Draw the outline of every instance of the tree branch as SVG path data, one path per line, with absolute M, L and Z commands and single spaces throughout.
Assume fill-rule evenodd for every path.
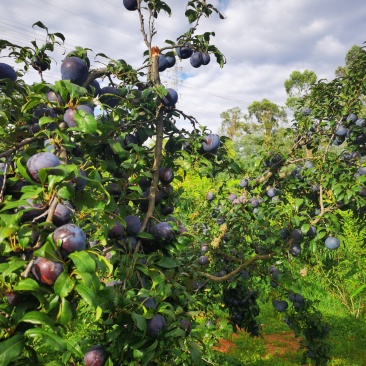
M 220 277 L 214 276 L 204 272 L 199 272 L 200 275 L 209 279 L 215 282 L 223 282 L 227 280 L 240 273 L 240 271 L 244 269 L 254 262 L 271 258 L 277 254 L 275 252 L 264 255 L 257 255 L 253 257 L 248 260 L 231 272 L 224 276 Z

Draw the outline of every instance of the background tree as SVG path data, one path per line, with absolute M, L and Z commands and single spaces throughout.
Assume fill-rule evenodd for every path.
M 221 127 L 220 127 L 218 132 L 220 135 L 224 135 L 228 137 L 232 140 L 235 140 L 243 134 L 249 132 L 248 125 L 244 119 L 244 115 L 238 106 L 225 111 L 220 114 L 221 119 L 222 119 L 221 123 Z
M 298 101 L 309 93 L 311 86 L 315 84 L 317 80 L 317 76 L 313 71 L 305 70 L 302 72 L 294 70 L 290 75 L 288 80 L 286 80 L 284 84 L 286 92 L 288 96 L 286 103 L 287 107 L 293 110 L 295 109 Z
M 357 45 L 353 45 L 349 51 L 347 53 L 345 57 L 345 65 L 343 66 L 339 66 L 335 71 L 335 75 L 338 77 L 345 77 L 347 74 L 347 70 L 351 67 L 352 67 L 362 60 L 363 56 L 365 52 L 364 47 L 361 47 Z
M 266 136 L 270 136 L 273 129 L 279 126 L 281 122 L 283 123 L 287 123 L 287 115 L 284 108 L 277 105 L 273 103 L 266 99 L 261 100 L 263 101 L 254 101 L 248 108 L 249 118 L 254 117 L 259 124 L 263 130 Z

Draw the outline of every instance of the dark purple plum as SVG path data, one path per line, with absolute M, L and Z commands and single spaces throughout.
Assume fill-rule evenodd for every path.
M 297 255 L 298 257 L 301 253 L 301 244 L 297 242 L 295 242 L 291 244 L 290 251 L 291 254 L 296 257 Z
M 123 4 L 126 9 L 130 11 L 134 11 L 137 10 L 138 6 L 138 4 L 137 0 L 123 0 Z
M 204 256 L 200 256 L 198 260 L 199 264 L 202 265 L 207 265 L 211 262 L 209 260 L 206 256 L 202 255 Z
M 108 358 L 108 355 L 105 348 L 101 345 L 95 345 L 91 347 L 90 347 L 86 353 L 84 355 L 84 362 L 86 366 L 104 366 Z
M 201 251 L 204 253 L 206 253 L 209 249 L 209 245 L 207 244 L 203 244 L 201 247 Z
M 166 329 L 166 321 L 163 316 L 159 314 L 155 314 L 151 319 L 147 320 L 146 329 L 146 334 L 151 337 L 156 338 Z
M 291 233 L 291 238 L 292 238 L 296 241 L 301 241 L 303 238 L 303 234 L 301 230 L 302 229 L 294 229 Z
M 212 201 L 215 197 L 214 193 L 213 192 L 209 192 L 206 194 L 206 198 L 208 201 Z
M 141 226 L 141 222 L 140 218 L 134 215 L 129 215 L 125 217 L 124 220 L 126 224 L 126 230 L 129 235 L 136 235 L 140 232 Z
M 210 56 L 207 52 L 203 52 L 202 55 L 202 65 L 206 65 L 209 64 L 210 60 Z
M 353 114 L 355 113 L 351 113 L 347 116 L 346 121 L 349 123 L 354 123 L 356 122 L 358 118 L 357 115 Z
M 327 237 L 325 241 L 325 245 L 328 249 L 333 250 L 337 249 L 340 245 L 340 241 L 339 239 L 335 237 L 330 236 L 328 237 Z
M 185 336 L 188 336 L 190 334 L 192 327 L 191 322 L 187 319 L 181 319 L 180 322 L 180 328 L 185 331 Z
M 61 96 L 52 90 L 50 90 L 47 94 L 46 96 L 47 98 L 50 102 L 54 102 L 59 103 L 57 104 L 61 106 L 65 103 L 64 102 Z
M 198 68 L 203 64 L 203 60 L 202 53 L 198 51 L 196 52 L 194 52 L 190 58 L 190 62 L 191 64 L 194 68 Z
M 220 146 L 220 139 L 218 135 L 214 134 L 209 134 L 205 136 L 204 135 L 204 140 L 202 143 L 202 148 L 205 153 L 216 154 Z
M 228 198 L 232 203 L 236 198 L 237 200 L 237 195 L 235 193 L 230 193 L 232 194 L 229 194 Z
M 119 94 L 117 89 L 111 86 L 106 86 L 100 89 L 99 98 L 100 102 L 112 108 L 116 107 L 118 104 L 120 99 L 118 96 Z
M 282 228 L 280 231 L 280 235 L 282 239 L 286 240 L 290 238 L 290 233 L 288 229 L 286 228 Z
M 172 168 L 170 167 L 161 166 L 159 170 L 159 178 L 162 183 L 168 184 L 172 182 L 174 178 L 174 172 Z
M 43 257 L 37 258 L 32 267 L 32 272 L 38 282 L 49 285 L 53 285 L 59 276 L 63 271 L 63 267 L 62 263 L 52 261 Z
M 253 197 L 249 199 L 249 203 L 253 208 L 257 208 L 259 206 L 260 202 L 258 199 L 259 198 Z
M 42 169 L 56 167 L 60 165 L 61 163 L 57 156 L 51 153 L 47 152 L 41 152 L 34 155 L 28 160 L 26 165 L 28 174 L 35 181 L 40 183 L 39 172 Z
M 289 294 L 288 298 L 291 302 L 295 302 L 296 300 L 296 294 L 294 293 L 290 293 L 292 294 Z
M 175 56 L 170 56 L 168 55 L 164 58 L 166 58 L 167 66 L 167 68 L 170 68 L 174 66 L 176 62 L 176 60 Z
M 123 225 L 118 221 L 117 221 L 109 231 L 108 233 L 108 237 L 111 239 L 121 239 L 124 235 L 125 230 Z
M 288 303 L 285 301 L 273 300 L 273 302 L 272 303 L 276 310 L 280 312 L 284 312 L 288 307 Z
M 307 236 L 311 237 L 315 237 L 317 233 L 316 227 L 312 225 L 310 225 L 310 227 L 306 234 Z
M 176 50 L 178 57 L 182 59 L 186 59 L 190 58 L 193 53 L 193 52 L 192 48 L 191 48 L 189 43 L 187 41 L 184 46 L 180 47 L 177 47 Z
M 56 229 L 53 234 L 53 238 L 55 243 L 60 245 L 62 249 L 68 253 L 72 253 L 72 252 L 84 250 L 86 246 L 86 236 L 84 232 L 81 228 L 74 224 L 69 223 L 62 226 Z
M 161 214 L 165 216 L 172 214 L 174 211 L 174 206 L 172 205 L 168 205 L 166 206 L 162 206 L 161 209 Z
M 97 80 L 93 80 L 88 88 L 88 91 L 93 94 L 93 95 L 95 98 L 100 94 L 101 88 L 99 82 Z M 95 89 L 92 89 L 93 88 Z
M 346 136 L 346 135 L 348 131 L 349 130 L 342 125 L 339 125 L 335 133 L 335 135 L 340 136 L 338 137 L 342 137 Z
M 87 64 L 84 60 L 80 58 L 75 56 L 71 56 L 66 58 L 61 65 L 61 74 L 62 80 L 69 80 L 73 83 L 78 85 L 82 85 L 86 81 L 88 77 L 88 68 Z
M 240 180 L 239 185 L 241 188 L 245 188 L 249 186 L 249 180 L 245 178 L 244 178 Z
M 143 177 L 139 180 L 139 182 L 138 183 L 141 189 L 144 191 L 148 190 L 150 188 L 152 180 L 151 178 Z
M 66 201 L 62 204 L 58 203 L 54 212 L 53 219 L 52 218 L 53 222 L 56 226 L 61 226 L 69 222 L 73 214 L 73 208 L 70 202 Z
M 148 298 L 141 299 L 141 304 L 147 309 L 155 309 L 156 307 L 156 303 L 154 298 L 152 297 L 146 297 Z
M 166 222 L 159 222 L 153 229 L 152 235 L 153 234 L 155 238 L 155 239 L 159 241 L 162 240 L 167 242 L 171 242 L 174 238 L 174 233 L 172 228 L 170 224 Z
M 273 188 L 269 188 L 267 191 L 267 193 L 268 197 L 272 198 L 278 195 L 281 192 L 277 189 L 272 187 Z
M 127 134 L 122 141 L 122 147 L 126 150 L 131 150 L 133 146 L 132 145 L 132 144 L 136 144 L 139 142 L 134 134 Z
M 165 71 L 168 66 L 168 63 L 165 56 L 161 54 L 159 57 L 159 64 L 158 69 L 159 67 L 159 72 L 161 72 Z
M 15 72 L 14 68 L 9 65 L 5 63 L 0 63 L 0 80 L 6 79 L 10 79 L 15 82 L 17 78 L 16 72 Z
M 165 106 L 169 107 L 173 107 L 178 101 L 178 94 L 175 90 L 171 88 L 167 88 L 167 95 L 166 95 L 162 98 L 162 102 Z

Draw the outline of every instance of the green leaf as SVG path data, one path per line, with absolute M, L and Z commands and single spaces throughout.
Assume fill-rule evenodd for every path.
M 194 364 L 199 364 L 201 360 L 202 352 L 198 345 L 195 342 L 191 341 L 187 341 L 188 348 Z
M 23 349 L 25 342 L 24 338 L 22 334 L 17 334 L 11 338 L 1 342 L 0 345 L 0 365 L 5 366 L 9 365 L 11 362 L 17 360 L 19 356 Z
M 25 331 L 24 335 L 31 338 L 42 338 L 42 339 L 51 349 L 62 352 L 66 350 L 67 349 L 67 345 L 65 340 L 59 336 L 52 332 L 39 328 L 33 328 L 26 331 Z
M 131 315 L 133 320 L 135 324 L 138 328 L 139 329 L 144 332 L 146 331 L 146 320 L 143 315 L 141 315 L 136 313 L 132 313 Z
M 60 304 L 59 311 L 57 317 L 56 322 L 61 324 L 62 325 L 66 325 L 71 321 L 73 317 L 72 308 L 70 302 L 64 298 L 62 298 L 62 300 Z
M 38 311 L 32 311 L 27 313 L 21 318 L 19 322 L 24 322 L 34 324 L 38 324 L 47 325 L 51 327 L 51 329 L 54 325 L 54 324 L 50 317 L 46 314 Z
M 83 110 L 77 110 L 74 116 L 75 121 L 79 129 L 83 132 L 87 134 L 92 134 L 96 132 L 97 130 L 97 121 L 93 115 Z
M 58 255 L 56 251 L 54 243 L 52 243 L 49 239 L 43 246 L 34 252 L 34 255 L 38 257 L 44 257 L 50 260 L 59 262 L 60 260 Z
M 137 235 L 137 237 L 145 239 L 154 239 L 154 236 L 152 234 L 144 232 L 139 232 Z
M 94 308 L 96 308 L 98 304 L 97 303 L 96 297 L 92 290 L 84 285 L 80 284 L 77 284 L 75 287 L 76 292 L 78 293 L 87 304 Z
M 75 285 L 75 281 L 71 278 L 66 270 L 64 270 L 59 276 L 56 281 L 54 285 L 54 289 L 55 293 L 56 294 L 62 298 L 64 298 L 70 294 L 73 289 Z
M 71 258 L 75 265 L 77 269 L 81 272 L 85 272 L 94 273 L 96 269 L 96 265 L 95 261 L 90 254 L 86 251 L 80 251 L 78 252 L 74 252 L 69 255 L 69 258 Z
M 354 298 L 356 296 L 366 288 L 366 284 L 364 284 L 360 286 L 350 295 L 350 298 Z
M 22 279 L 18 284 L 13 287 L 13 290 L 16 291 L 38 291 L 39 289 L 39 284 L 34 280 L 30 278 L 25 278 L 27 279 Z
M 178 263 L 172 258 L 168 257 L 164 257 L 158 262 L 156 264 L 161 267 L 166 268 L 174 268 L 178 266 Z

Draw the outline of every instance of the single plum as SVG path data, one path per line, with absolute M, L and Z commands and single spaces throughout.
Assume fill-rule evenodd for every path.
M 340 245 L 340 241 L 339 239 L 335 237 L 329 236 L 325 241 L 325 245 L 328 249 L 332 250 L 337 249 Z
M 159 314 L 155 314 L 151 319 L 147 320 L 146 334 L 151 337 L 155 338 L 159 337 L 157 336 L 164 331 L 166 327 L 166 322 L 163 316 Z
M 0 63 L 0 80 L 5 79 L 10 79 L 15 82 L 17 78 L 16 72 L 15 72 L 14 68 L 9 65 L 5 63 Z
M 105 348 L 101 345 L 95 345 L 91 347 L 90 347 L 86 353 L 84 355 L 84 362 L 86 366 L 104 366 L 108 358 L 108 355 Z
M 87 64 L 84 60 L 80 58 L 75 56 L 71 56 L 66 58 L 61 65 L 61 74 L 62 80 L 69 80 L 73 83 L 78 85 L 82 85 L 86 81 L 88 77 L 88 68 Z
M 126 230 L 128 234 L 133 235 L 137 235 L 139 232 L 141 228 L 141 222 L 140 218 L 134 215 L 129 215 L 125 217 L 124 220 L 126 224 Z
M 62 263 L 54 262 L 43 257 L 37 258 L 32 267 L 32 272 L 38 282 L 49 285 L 53 285 L 63 270 L 63 266 Z
M 162 98 L 162 102 L 165 106 L 169 107 L 173 107 L 178 101 L 178 94 L 175 90 L 171 88 L 167 88 L 167 95 L 166 95 Z
M 205 153 L 209 153 L 213 154 L 217 153 L 218 150 L 220 146 L 220 139 L 218 135 L 214 134 L 209 134 L 205 136 L 204 135 L 204 140 L 202 143 L 202 148 Z
M 174 238 L 174 233 L 172 228 L 170 224 L 166 222 L 159 222 L 153 229 L 153 234 L 156 240 L 160 241 L 162 240 L 167 242 L 171 242 Z
M 84 232 L 81 228 L 74 224 L 66 224 L 61 226 L 54 231 L 53 236 L 54 242 L 56 243 L 60 242 L 61 249 L 62 247 L 67 253 L 71 253 L 75 251 L 80 251 L 85 249 L 86 245 L 86 236 Z
M 174 172 L 172 168 L 170 167 L 161 166 L 159 170 L 159 178 L 162 183 L 168 184 L 172 182 L 174 178 Z
M 36 182 L 40 182 L 39 173 L 41 169 L 49 168 L 59 166 L 61 163 L 57 156 L 51 153 L 47 152 L 42 152 L 38 153 L 34 154 L 36 155 L 31 156 L 26 165 L 29 176 Z
M 123 4 L 126 9 L 130 11 L 134 11 L 137 10 L 138 6 L 138 4 L 137 0 L 123 0 Z

